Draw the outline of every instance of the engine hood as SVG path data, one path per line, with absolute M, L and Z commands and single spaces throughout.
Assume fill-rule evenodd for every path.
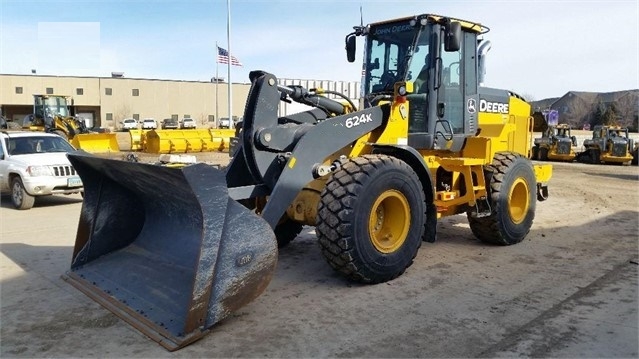
M 41 153 L 18 155 L 14 155 L 10 157 L 12 162 L 22 164 L 26 167 L 27 166 L 43 166 L 48 165 L 52 166 L 61 165 L 71 165 L 66 155 L 66 152 L 56 152 L 54 153 Z

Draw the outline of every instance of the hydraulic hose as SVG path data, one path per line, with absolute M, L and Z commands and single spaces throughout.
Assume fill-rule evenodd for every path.
M 300 86 L 293 86 L 291 87 L 278 85 L 278 90 L 288 95 L 292 99 L 297 102 L 322 109 L 330 113 L 341 115 L 347 113 L 344 105 L 339 102 L 323 96 L 311 94 L 304 88 Z

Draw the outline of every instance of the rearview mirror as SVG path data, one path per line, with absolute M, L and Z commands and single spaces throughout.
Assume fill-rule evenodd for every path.
M 454 52 L 460 50 L 461 34 L 461 23 L 454 21 L 449 23 L 445 27 L 446 31 L 445 36 L 445 52 Z
M 346 38 L 346 47 L 347 58 L 348 62 L 352 63 L 355 61 L 356 41 L 356 37 L 354 33 L 353 34 L 349 34 Z

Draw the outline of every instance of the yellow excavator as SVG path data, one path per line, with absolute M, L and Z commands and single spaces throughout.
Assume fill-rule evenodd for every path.
M 24 130 L 49 132 L 57 134 L 69 140 L 74 147 L 91 153 L 114 152 L 120 151 L 115 133 L 104 133 L 94 132 L 88 129 L 85 123 L 82 119 L 72 116 L 69 107 L 69 96 L 34 94 L 34 100 L 33 113 L 25 117 L 22 126 Z
M 314 226 L 323 257 L 346 280 L 375 284 L 395 279 L 410 267 L 423 241 L 436 241 L 438 218 L 455 215 L 467 216 L 472 233 L 481 241 L 493 245 L 512 245 L 524 240 L 533 225 L 537 203 L 548 196 L 547 184 L 552 174 L 551 165 L 531 163 L 532 123 L 530 105 L 514 92 L 481 86 L 484 60 L 490 45 L 482 37 L 489 29 L 477 23 L 438 15 L 424 14 L 355 27 L 345 40 L 348 61 L 354 62 L 357 36 L 365 38 L 362 95 L 359 106 L 343 95 L 318 89 L 279 85 L 276 76 L 264 71 L 253 71 L 241 130 L 230 165 L 223 170 L 201 163 L 175 168 L 101 158 L 77 151 L 68 155 L 84 184 L 85 193 L 70 270 L 63 276 L 68 282 L 171 351 L 202 338 L 219 321 L 260 295 L 267 287 L 276 267 L 279 247 L 289 244 L 306 224 Z M 314 107 L 306 112 L 278 117 L 279 101 L 294 101 Z M 341 96 L 348 104 L 329 98 L 327 94 Z

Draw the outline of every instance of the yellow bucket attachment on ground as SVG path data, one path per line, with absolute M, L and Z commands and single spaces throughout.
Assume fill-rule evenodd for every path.
M 76 135 L 72 138 L 71 143 L 76 149 L 81 149 L 87 152 L 94 153 L 119 152 L 119 147 L 115 133 L 90 133 L 86 134 L 80 134 Z
M 277 261 L 277 245 L 274 232 L 266 221 L 230 197 L 224 172 L 202 163 L 177 168 L 107 159 L 76 151 L 67 156 L 83 181 L 85 194 L 79 221 L 71 268 L 63 278 L 90 297 L 169 350 L 174 350 L 189 344 L 205 335 L 213 325 L 261 294 L 271 280 Z
M 230 137 L 234 136 L 234 130 L 214 130 L 190 129 L 188 130 L 156 130 L 150 131 L 146 134 L 144 142 L 144 152 L 161 154 L 170 153 L 179 153 L 202 152 L 218 151 L 225 152 L 229 152 Z
M 235 129 L 210 129 L 210 133 L 214 143 L 219 147 L 219 151 L 225 152 L 229 152 L 230 148 L 230 138 L 235 137 Z
M 129 130 L 131 146 L 131 151 L 143 151 L 144 149 L 146 138 L 146 134 L 149 130 Z

